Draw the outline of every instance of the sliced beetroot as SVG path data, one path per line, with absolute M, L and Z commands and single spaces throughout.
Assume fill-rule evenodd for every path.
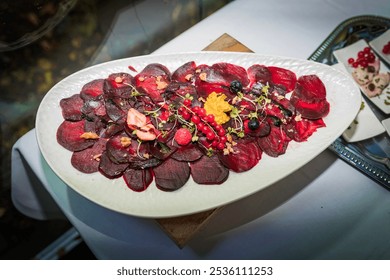
M 255 142 L 238 142 L 236 146 L 233 147 L 234 152 L 227 155 L 220 154 L 218 155 L 221 162 L 224 166 L 236 172 L 242 172 L 247 171 L 254 167 L 258 163 L 262 156 L 262 152 L 259 148 Z
M 71 96 L 70 97 L 61 99 L 60 102 L 60 106 L 62 111 L 62 115 L 65 120 L 72 121 L 80 121 L 82 118 L 82 114 L 81 110 L 84 104 L 84 100 L 80 97 L 80 94 L 75 94 Z
M 326 126 L 323 120 L 321 119 L 314 120 L 302 119 L 298 121 L 297 122 L 294 118 L 292 121 L 285 126 L 285 129 L 287 136 L 294 140 L 298 142 L 302 142 L 307 140 L 318 128 Z
M 285 87 L 287 92 L 293 91 L 296 85 L 297 79 L 297 78 L 294 72 L 284 68 L 272 66 L 267 67 L 271 73 L 271 75 L 272 83 L 276 85 L 281 85 Z
M 322 81 L 321 81 L 317 75 L 306 75 L 299 77 L 296 86 L 296 88 L 294 91 L 294 95 L 295 95 L 304 101 L 310 103 L 321 101 L 325 99 L 326 97 L 326 90 L 325 86 Z
M 179 147 L 171 156 L 173 158 L 179 161 L 193 162 L 201 158 L 204 154 L 199 148 L 198 145 L 192 144 L 191 143 L 187 145 Z
M 135 78 L 131 75 L 127 73 L 119 72 L 121 73 L 116 73 L 110 74 L 106 80 L 106 82 L 110 83 L 113 88 L 129 88 L 129 85 L 133 85 L 134 79 Z
M 330 108 L 330 104 L 329 103 L 326 99 L 312 103 L 301 100 L 298 96 L 293 93 L 290 100 L 292 105 L 295 107 L 297 112 L 300 113 L 303 118 L 312 119 L 317 119 L 325 117 L 329 112 Z
M 190 167 L 191 171 L 191 175 L 194 181 L 199 184 L 220 184 L 226 181 L 229 175 L 229 170 L 222 164 L 217 156 L 207 157 L 209 156 L 202 156 L 198 161 L 191 162 Z
M 118 106 L 117 104 L 120 104 L 120 101 L 112 99 L 108 99 L 106 100 L 105 101 L 105 107 L 107 114 L 112 121 L 117 123 L 120 124 L 125 122 L 125 117 L 126 119 L 127 113 L 126 108 Z
M 107 114 L 106 109 L 103 98 L 97 98 L 95 99 L 86 100 L 81 110 L 83 116 L 89 120 L 95 120 L 95 119 L 104 117 Z
M 146 190 L 153 180 L 153 174 L 151 170 L 152 169 L 140 169 L 138 170 L 129 168 L 123 173 L 123 177 L 127 186 L 134 191 L 139 192 Z
M 190 82 L 194 77 L 195 72 L 196 68 L 196 64 L 194 61 L 190 61 L 177 68 L 173 73 L 172 76 L 172 81 L 182 82 L 182 83 L 186 82 Z
M 240 66 L 229 63 L 222 62 L 220 63 L 216 63 L 209 67 L 204 67 L 197 78 L 203 81 L 210 84 L 216 84 L 222 86 L 229 87 L 232 81 L 239 80 L 244 87 L 249 84 L 249 80 L 247 74 L 246 69 Z
M 136 150 L 134 152 L 131 148 L 132 145 L 135 146 L 135 150 L 137 147 L 137 144 L 133 145 L 136 140 L 130 138 L 127 134 L 123 132 L 124 133 L 118 134 L 110 138 L 107 143 L 107 154 L 110 159 L 111 160 L 116 163 L 128 163 L 130 159 L 130 154 L 132 153 L 136 153 Z
M 93 146 L 97 139 L 86 138 L 82 136 L 86 132 L 84 129 L 85 123 L 85 119 L 80 121 L 74 122 L 67 121 L 63 121 L 59 127 L 58 127 L 56 135 L 58 143 L 65 148 L 71 151 L 79 151 L 87 148 Z
M 188 181 L 190 174 L 190 168 L 187 162 L 182 162 L 175 160 L 171 158 L 168 158 L 160 165 L 154 168 L 153 169 L 156 185 L 158 188 L 164 191 L 173 191 L 178 189 L 182 187 Z
M 260 83 L 264 85 L 271 81 L 271 77 L 272 75 L 270 71 L 266 66 L 258 64 L 254 64 L 247 69 L 248 77 L 250 81 L 250 86 L 251 86 L 259 82 Z
M 288 144 L 291 140 L 287 135 L 282 127 L 274 126 L 276 125 L 271 125 L 271 129 L 270 134 L 264 137 L 257 138 L 257 142 L 262 151 L 266 153 L 268 155 L 272 157 L 277 157 L 282 154 L 284 154 L 287 148 Z
M 163 101 L 162 94 L 164 92 L 171 80 L 171 75 L 169 69 L 163 65 L 158 63 L 153 63 L 147 65 L 141 72 L 134 77 L 134 80 L 136 88 L 139 92 L 146 94 L 155 102 L 159 102 Z
M 110 159 L 106 152 L 105 150 L 100 157 L 99 165 L 99 169 L 100 173 L 106 177 L 111 179 L 120 177 L 129 165 L 128 163 L 123 163 L 119 164 L 112 161 Z
M 75 152 L 72 154 L 71 161 L 72 166 L 78 170 L 84 173 L 90 174 L 98 171 L 99 167 L 100 157 L 104 151 L 107 143 L 107 139 L 100 138 L 93 146 L 80 151 Z
M 130 98 L 133 90 L 132 82 L 129 81 L 128 83 L 124 82 L 118 83 L 113 80 L 114 76 L 110 79 L 106 79 L 103 86 L 104 96 L 105 99 L 117 99 L 121 98 L 125 99 Z M 117 78 L 122 79 L 119 76 Z
M 80 94 L 81 98 L 85 100 L 94 99 L 100 95 L 103 94 L 103 89 L 104 79 L 96 79 L 89 82 L 83 86 L 80 92 Z

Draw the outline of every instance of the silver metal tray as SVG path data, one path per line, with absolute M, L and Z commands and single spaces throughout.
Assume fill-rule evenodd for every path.
M 361 39 L 369 41 L 379 36 L 390 28 L 390 18 L 367 15 L 350 18 L 338 25 L 334 30 L 314 52 L 308 59 L 318 62 L 330 65 L 337 63 L 336 59 L 333 55 L 333 51 L 347 46 Z M 390 136 L 385 132 L 375 137 L 356 143 L 348 143 L 341 136 L 328 148 L 336 153 L 339 157 L 359 170 L 389 190 L 390 190 L 390 170 L 384 165 L 372 160 L 360 152 L 358 145 L 362 145 L 367 150 L 380 156 L 390 158 Z M 382 112 L 373 105 L 368 99 L 364 97 L 366 102 L 371 108 L 380 121 L 390 117 Z

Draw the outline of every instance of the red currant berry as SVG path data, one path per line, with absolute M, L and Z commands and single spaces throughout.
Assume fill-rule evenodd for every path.
M 215 119 L 214 115 L 210 114 L 209 114 L 205 117 L 205 121 L 209 123 L 212 123 Z
M 368 64 L 367 60 L 362 60 L 360 63 L 360 65 L 364 68 L 365 68 L 369 65 Z
M 348 61 L 349 64 L 351 64 L 355 62 L 355 59 L 353 58 L 349 58 Z
M 216 140 L 215 140 L 211 143 L 211 147 L 216 148 L 219 142 Z
M 355 68 L 357 68 L 359 65 L 359 63 L 355 61 L 356 62 L 352 63 L 352 67 Z
M 219 142 L 217 145 L 217 149 L 219 150 L 223 150 L 225 147 L 224 143 Z
M 359 51 L 357 55 L 358 58 L 363 58 L 365 54 L 363 51 Z
M 190 107 L 192 103 L 193 102 L 189 99 L 185 99 L 183 103 L 183 105 L 188 106 L 186 107 Z
M 206 125 L 204 125 L 202 129 L 202 132 L 206 135 L 210 132 L 212 132 L 210 128 Z
M 207 133 L 206 136 L 207 139 L 210 140 L 210 141 L 215 139 L 215 134 L 211 131 Z
M 206 115 L 206 110 L 204 108 L 200 108 L 198 114 L 201 118 L 205 117 Z
M 187 111 L 183 111 L 181 114 L 184 119 L 188 121 L 191 117 L 191 114 Z
M 201 131 L 202 131 L 205 125 L 203 124 L 205 123 L 199 122 L 200 123 L 196 124 L 197 129 Z
M 223 127 L 220 125 L 216 123 L 216 125 L 212 127 L 216 128 L 214 129 L 217 131 L 221 130 Z
M 199 106 L 195 106 L 195 107 L 191 109 L 195 112 L 194 113 L 198 114 L 198 113 L 200 109 L 200 107 Z
M 227 137 L 225 136 L 220 136 L 219 139 L 220 142 L 224 144 L 225 143 L 227 142 Z
M 201 120 L 200 119 L 197 115 L 193 115 L 191 119 L 191 121 L 195 124 L 199 124 Z
M 371 53 L 371 48 L 369 47 L 365 47 L 363 50 L 363 52 L 367 54 Z
M 218 136 L 223 136 L 227 133 L 226 132 L 224 128 L 222 128 L 218 130 L 217 133 Z

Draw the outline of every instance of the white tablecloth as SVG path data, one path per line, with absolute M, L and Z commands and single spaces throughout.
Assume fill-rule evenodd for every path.
M 123 215 L 103 208 L 82 197 L 66 185 L 54 174 L 41 155 L 35 137 L 33 129 L 17 141 L 13 148 L 12 161 L 12 196 L 15 206 L 24 214 L 39 219 L 57 218 L 65 215 L 78 231 L 97 258 L 102 259 L 390 259 L 390 195 L 388 191 L 338 158 L 327 149 L 308 164 L 281 181 L 252 196 L 228 205 L 214 217 L 204 230 L 183 249 L 179 249 L 159 227 L 155 221 Z M 161 47 L 156 53 L 168 53 L 200 50 L 224 33 L 230 34 L 255 52 L 301 58 L 307 58 L 340 22 L 357 15 L 370 14 L 390 17 L 390 2 L 386 0 L 377 0 L 366 2 L 349 0 L 337 1 L 308 0 L 298 1 L 282 1 L 236 0 Z

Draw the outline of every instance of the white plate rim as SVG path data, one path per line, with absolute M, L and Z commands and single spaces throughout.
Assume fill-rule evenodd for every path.
M 55 85 L 44 97 L 37 111 L 36 126 L 37 142 L 44 158 L 55 174 L 74 190 L 91 201 L 111 210 L 134 216 L 150 218 L 164 218 L 187 215 L 208 210 L 236 201 L 257 192 L 282 179 L 304 165 L 328 147 L 334 140 L 340 136 L 357 115 L 361 102 L 359 89 L 351 78 L 343 72 L 326 65 L 311 61 L 278 56 L 273 56 L 250 53 L 218 52 L 193 52 L 191 53 L 180 53 L 139 56 L 112 61 L 85 68 L 67 77 Z M 199 64 L 203 63 L 228 62 L 247 67 L 256 63 L 284 67 L 293 71 L 299 76 L 306 74 L 316 74 L 323 80 L 328 91 L 328 100 L 331 106 L 330 114 L 323 119 L 328 127 L 319 129 L 308 141 L 300 143 L 291 142 L 285 154 L 277 158 L 272 158 L 264 154 L 259 164 L 248 172 L 238 174 L 230 171 L 229 179 L 223 184 L 210 186 L 198 185 L 190 179 L 183 188 L 174 192 L 162 192 L 155 187 L 154 183 L 145 191 L 140 193 L 134 192 L 127 188 L 122 178 L 110 180 L 98 173 L 90 174 L 83 174 L 72 167 L 70 163 L 71 152 L 67 151 L 58 144 L 55 137 L 58 126 L 62 121 L 62 117 L 59 105 L 59 100 L 78 92 L 85 83 L 93 79 L 103 78 L 114 72 L 128 71 L 127 66 L 131 65 L 139 71 L 148 64 L 157 62 L 166 65 L 171 71 L 191 60 Z

